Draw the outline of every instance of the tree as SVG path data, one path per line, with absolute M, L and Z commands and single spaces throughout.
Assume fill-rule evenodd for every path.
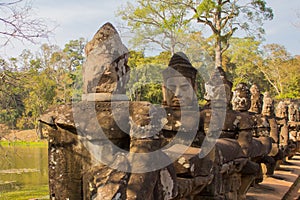
M 290 55 L 282 45 L 274 44 L 269 44 L 264 46 L 263 52 L 264 54 L 264 58 L 261 62 L 257 63 L 259 70 L 263 73 L 265 77 L 272 87 L 274 92 L 277 96 L 277 98 L 299 98 L 300 94 L 299 88 L 300 78 L 300 59 L 296 57 L 294 58 Z
M 272 9 L 266 6 L 266 0 L 247 0 L 243 1 L 233 0 L 187 0 L 181 1 L 177 0 L 173 3 L 178 3 L 184 5 L 188 8 L 194 13 L 193 18 L 199 23 L 209 27 L 212 32 L 212 36 L 215 42 L 215 66 L 222 66 L 222 54 L 228 49 L 229 45 L 229 40 L 238 29 L 239 28 L 251 34 L 256 33 L 259 35 L 264 33 L 262 26 L 262 21 L 264 20 L 273 19 L 273 14 Z
M 35 43 L 36 39 L 43 38 L 47 38 L 52 31 L 48 29 L 47 23 L 43 19 L 35 17 L 31 2 L 26 0 L 12 0 L 7 2 L 1 2 L 0 5 L 1 14 L 0 19 L 0 39 L 2 40 L 0 44 L 2 47 L 12 42 L 12 39 L 16 39 L 22 41 L 27 41 Z
M 179 50 L 185 46 L 184 37 L 189 31 L 188 21 L 186 17 L 187 13 L 186 11 L 186 7 L 180 4 L 173 4 L 167 1 L 155 0 L 138 0 L 133 4 L 128 1 L 127 5 L 119 9 L 117 15 L 127 22 L 128 27 L 134 34 L 133 38 L 130 40 L 134 47 L 150 44 L 154 44 L 158 45 L 164 51 L 168 51 L 172 53 Z
M 11 70 L 9 70 L 9 65 L 11 64 L 7 62 L 2 59 L 1 62 L 2 70 L 1 68 L 0 79 L 0 123 L 4 123 L 10 127 L 10 128 L 14 128 L 16 126 L 17 120 L 21 116 L 24 111 L 24 105 L 22 99 L 23 96 L 25 92 L 24 87 L 20 87 L 22 86 L 22 81 L 19 76 L 19 72 L 14 72 Z
M 253 37 L 239 38 L 234 38 L 234 37 L 230 39 L 230 46 L 223 56 L 224 57 L 223 61 L 223 65 L 226 70 L 232 79 L 234 85 L 240 82 L 244 82 L 250 85 L 254 83 L 260 86 L 260 89 L 266 91 L 269 89 L 269 83 L 265 80 L 264 75 L 257 67 L 257 63 L 261 61 L 262 59 L 260 50 L 260 46 L 261 42 L 257 40 Z
M 75 98 L 80 96 L 82 88 L 75 88 L 76 84 L 82 84 L 81 69 L 84 58 L 83 53 L 83 39 L 69 41 L 63 50 L 54 45 L 41 45 L 40 52 L 35 55 L 28 50 L 24 50 L 20 56 L 16 58 L 11 58 L 7 61 L 0 58 L 0 122 L 8 124 L 12 128 L 32 128 L 37 124 L 37 119 L 45 110 L 54 105 L 69 103 Z
M 272 19 L 273 15 L 272 9 L 266 6 L 266 0 L 247 0 L 243 1 L 233 0 L 162 0 L 158 1 L 138 0 L 136 8 L 131 4 L 119 13 L 127 21 L 129 26 L 134 30 L 137 31 L 139 38 L 141 34 L 144 39 L 149 39 L 153 41 L 155 37 L 159 39 L 154 41 L 162 45 L 166 43 L 163 38 L 159 38 L 158 36 L 163 33 L 167 36 L 174 36 L 178 33 L 185 31 L 194 20 L 199 23 L 204 25 L 210 28 L 212 32 L 211 36 L 214 40 L 215 52 L 215 66 L 222 66 L 222 54 L 229 46 L 229 40 L 237 30 L 239 28 L 250 34 L 257 33 L 257 35 L 264 33 L 262 26 L 263 20 Z M 176 41 L 171 37 L 167 37 L 171 40 Z M 172 53 L 172 48 L 170 48 Z

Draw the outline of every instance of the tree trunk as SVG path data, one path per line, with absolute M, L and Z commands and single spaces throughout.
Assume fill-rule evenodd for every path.
M 222 67 L 222 44 L 221 46 L 220 36 L 217 36 L 217 39 L 215 49 L 215 67 Z
M 216 29 L 214 34 L 216 35 L 215 52 L 215 67 L 222 67 L 222 49 L 221 32 L 221 11 L 219 10 L 217 10 L 215 16 L 215 27 Z M 219 1 L 219 5 L 223 4 L 222 3 L 222 1 Z

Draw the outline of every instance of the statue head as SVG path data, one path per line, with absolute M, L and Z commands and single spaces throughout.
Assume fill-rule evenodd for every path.
M 288 108 L 285 102 L 284 101 L 280 101 L 277 106 L 276 109 L 276 116 L 280 118 L 286 118 L 287 120 L 288 116 Z
M 265 92 L 263 99 L 262 115 L 267 116 L 273 116 L 274 114 L 274 102 L 269 93 L 270 92 Z
M 211 103 L 212 106 L 225 106 L 229 107 L 232 96 L 232 91 L 231 93 L 232 88 L 232 84 L 229 80 L 228 82 L 225 72 L 221 67 L 217 67 L 212 74 L 209 81 L 205 84 L 205 90 L 206 92 L 204 98 Z
M 246 83 L 239 83 L 236 87 L 233 93 L 232 103 L 233 109 L 233 110 L 242 111 L 248 111 L 251 105 L 251 98 L 250 91 Z
M 296 103 L 292 102 L 291 102 L 288 107 L 288 117 L 289 121 L 298 121 L 298 107 Z
M 191 64 L 189 60 L 185 54 L 181 52 L 178 52 L 173 55 L 170 60 L 168 67 L 163 72 L 163 78 L 164 84 L 163 89 L 164 101 L 167 106 L 177 107 L 181 106 L 190 106 L 195 104 L 196 99 L 196 79 L 197 71 Z
M 251 99 L 251 105 L 249 111 L 256 113 L 261 113 L 262 109 L 262 107 L 263 101 L 262 96 L 258 87 L 256 84 L 254 84 L 250 87 Z

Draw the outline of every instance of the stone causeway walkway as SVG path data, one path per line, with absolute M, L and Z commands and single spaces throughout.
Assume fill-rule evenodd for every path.
M 281 164 L 280 169 L 275 171 L 274 177 L 269 177 L 265 178 L 263 182 L 258 185 L 254 187 L 250 188 L 247 194 L 247 200 L 300 200 L 300 153 L 296 154 L 291 160 L 287 160 L 287 164 Z

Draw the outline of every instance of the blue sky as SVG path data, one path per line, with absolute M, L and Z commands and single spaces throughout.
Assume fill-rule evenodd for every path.
M 74 1 L 68 0 L 33 0 L 33 6 L 37 15 L 41 17 L 46 18 L 54 22 L 58 25 L 54 33 L 54 37 L 50 37 L 50 43 L 57 44 L 62 47 L 69 41 L 82 37 L 90 40 L 96 32 L 104 23 L 109 21 L 117 27 L 121 21 L 115 17 L 115 13 L 118 7 L 125 4 L 128 0 L 96 0 L 92 1 L 84 0 L 78 0 Z M 266 32 L 265 39 L 266 39 L 265 44 L 275 43 L 280 44 L 286 47 L 287 51 L 294 55 L 300 55 L 300 0 L 267 0 L 269 6 L 272 7 L 274 14 L 274 20 L 266 22 L 264 27 Z M 21 44 L 16 43 L 14 47 L 6 47 L 4 52 L 10 56 L 16 56 L 21 53 L 21 49 L 31 49 L 34 53 L 41 45 Z M 126 38 L 122 38 L 126 42 Z

